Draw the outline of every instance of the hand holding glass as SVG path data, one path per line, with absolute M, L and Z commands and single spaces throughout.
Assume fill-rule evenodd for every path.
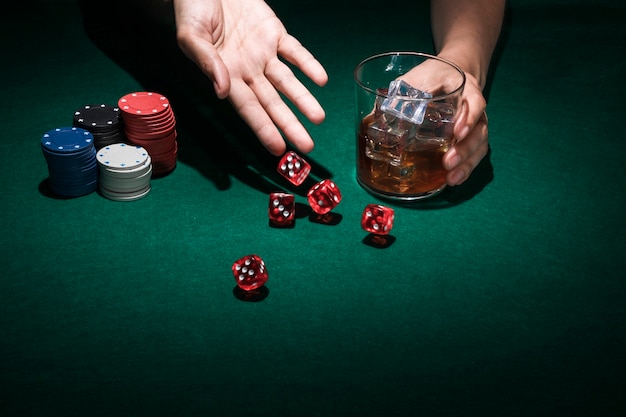
M 357 179 L 363 188 L 375 195 L 396 200 L 418 200 L 436 195 L 446 187 L 446 171 L 442 163 L 442 157 L 454 143 L 454 124 L 458 116 L 461 97 L 465 83 L 465 75 L 459 67 L 450 62 L 432 55 L 415 52 L 391 52 L 370 57 L 360 63 L 355 70 L 356 89 Z

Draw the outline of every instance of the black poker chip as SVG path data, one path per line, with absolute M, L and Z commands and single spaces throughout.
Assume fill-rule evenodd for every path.
M 73 117 L 73 126 L 84 129 L 92 133 L 94 137 L 94 146 L 98 149 L 115 143 L 124 142 L 125 138 L 122 126 L 122 121 L 120 117 L 120 111 L 118 107 L 106 104 L 87 104 L 76 110 Z

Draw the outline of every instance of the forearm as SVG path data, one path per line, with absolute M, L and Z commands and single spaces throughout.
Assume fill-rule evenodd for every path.
M 434 44 L 436 51 L 439 55 L 456 63 L 465 71 L 473 75 L 483 88 L 485 84 L 491 58 L 500 34 L 506 1 L 502 0 L 431 0 L 431 18 Z

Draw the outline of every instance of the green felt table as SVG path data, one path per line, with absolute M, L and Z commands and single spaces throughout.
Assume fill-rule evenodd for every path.
M 491 151 L 467 182 L 419 204 L 393 205 L 397 216 L 388 246 L 372 245 L 359 222 L 365 204 L 386 203 L 365 192 L 355 180 L 354 100 L 353 67 L 367 55 L 392 50 L 432 50 L 426 5 L 417 4 L 400 26 L 388 24 L 388 6 L 365 0 L 344 10 L 338 2 L 271 2 L 288 29 L 327 67 L 330 82 L 323 88 L 308 84 L 328 113 L 320 126 L 306 124 L 317 144 L 307 157 L 313 166 L 311 181 L 332 177 L 344 196 L 329 224 L 314 221 L 306 212 L 306 187 L 291 187 L 275 172 L 275 159 L 265 152 L 227 103 L 213 100 L 209 84 L 177 49 L 170 27 L 144 23 L 139 14 L 113 4 L 99 5 L 99 18 L 73 0 L 20 3 L 16 14 L 3 13 L 0 40 L 4 62 L 1 68 L 0 210 L 0 416 L 604 416 L 626 415 L 625 206 L 626 143 L 623 132 L 626 60 L 621 49 L 626 42 L 626 7 L 613 1 L 511 1 L 487 90 Z M 59 198 L 50 193 L 39 138 L 49 129 L 70 125 L 74 110 L 87 103 L 112 103 L 131 91 L 158 91 L 170 99 L 177 118 L 179 154 L 176 170 L 152 181 L 151 193 L 134 202 L 112 202 L 96 192 L 77 198 Z M 251 252 L 264 258 L 270 276 L 263 298 L 248 300 L 237 295 L 231 264 Z M 268 226 L 268 192 L 293 191 L 300 208 L 294 227 L 283 229 Z

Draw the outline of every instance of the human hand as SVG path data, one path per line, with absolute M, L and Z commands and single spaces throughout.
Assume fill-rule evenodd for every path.
M 462 111 L 463 115 L 456 123 L 454 133 L 456 142 L 444 156 L 443 161 L 444 167 L 448 172 L 446 178 L 447 184 L 451 186 L 459 185 L 466 181 L 475 168 L 487 154 L 489 146 L 488 139 L 488 123 L 486 110 L 486 101 L 476 78 L 466 72 L 466 84 L 462 96 Z
M 316 58 L 295 38 L 288 33 L 282 23 L 268 5 L 263 0 L 174 0 L 178 44 L 183 52 L 212 80 L 218 98 L 227 98 L 245 122 L 249 125 L 260 141 L 271 153 L 278 156 L 286 151 L 286 140 L 303 153 L 309 153 L 314 147 L 314 141 L 303 125 L 281 96 L 285 96 L 311 122 L 319 125 L 325 118 L 325 112 L 317 100 L 281 58 L 292 64 L 319 86 L 325 85 L 328 79 L 326 71 Z
M 476 78 L 465 71 L 465 85 L 460 100 L 460 105 L 454 129 L 454 144 L 443 157 L 443 165 L 448 172 L 446 176 L 446 183 L 451 186 L 459 185 L 466 181 L 475 168 L 486 155 L 488 151 L 488 134 L 487 117 L 485 112 L 486 102 Z M 436 95 L 438 91 L 449 91 L 455 88 L 456 70 L 443 70 L 433 61 L 427 61 L 413 69 L 401 77 L 411 85 L 423 91 L 428 91 Z

